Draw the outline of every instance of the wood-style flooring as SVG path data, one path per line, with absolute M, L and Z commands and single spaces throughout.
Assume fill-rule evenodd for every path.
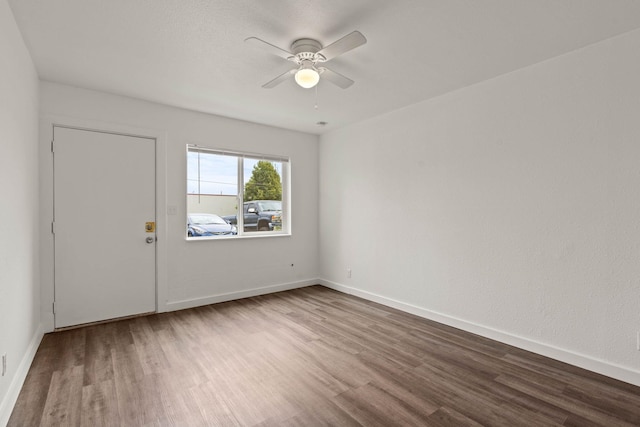
M 48 334 L 43 339 L 11 417 L 8 426 L 412 426 L 640 426 L 640 388 L 402 312 L 318 286 L 280 293 Z

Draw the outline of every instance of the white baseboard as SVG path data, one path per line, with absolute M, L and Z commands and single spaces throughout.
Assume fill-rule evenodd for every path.
M 0 426 L 6 426 L 8 422 L 23 385 L 36 353 L 44 334 L 44 329 L 42 324 L 40 324 L 30 342 L 26 352 L 21 361 L 16 371 L 6 394 L 0 403 Z
M 410 304 L 358 289 L 323 279 L 319 279 L 318 283 L 328 288 L 349 294 L 412 314 L 507 344 L 597 373 L 638 386 L 640 386 L 640 372 L 635 370 L 547 344 L 484 326 L 471 322 Z
M 165 306 L 166 311 L 174 311 L 223 302 L 246 298 L 278 292 L 300 288 L 319 284 L 318 279 L 310 279 L 308 280 L 280 284 L 234 292 L 214 295 L 198 298 L 169 302 Z

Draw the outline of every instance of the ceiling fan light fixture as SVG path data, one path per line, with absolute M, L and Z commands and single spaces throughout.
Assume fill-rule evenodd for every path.
M 295 80 L 298 85 L 304 88 L 311 88 L 317 85 L 319 81 L 320 77 L 319 73 L 310 61 L 305 61 L 295 74 Z

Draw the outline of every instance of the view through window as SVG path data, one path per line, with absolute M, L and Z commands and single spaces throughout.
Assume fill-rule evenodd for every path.
M 202 237 L 228 237 L 241 235 L 282 234 L 289 230 L 286 209 L 288 205 L 286 188 L 289 166 L 288 159 L 274 156 L 241 153 L 215 150 L 193 146 L 187 146 L 187 236 L 191 238 Z

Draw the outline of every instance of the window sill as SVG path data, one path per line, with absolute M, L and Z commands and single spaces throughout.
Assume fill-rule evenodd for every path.
M 282 233 L 264 232 L 254 232 L 249 234 L 228 236 L 213 236 L 191 237 L 187 237 L 184 239 L 188 242 L 201 241 L 213 241 L 236 240 L 253 239 L 270 238 L 287 237 L 291 237 L 291 233 L 287 233 L 281 232 Z

